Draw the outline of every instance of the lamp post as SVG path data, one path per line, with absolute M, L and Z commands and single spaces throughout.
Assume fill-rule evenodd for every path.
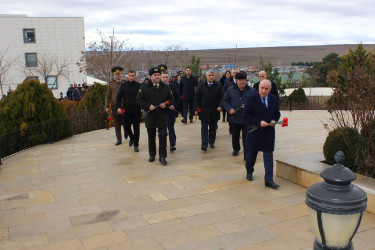
M 314 250 L 318 250 L 322 249 L 327 250 L 349 250 L 353 249 L 352 240 L 359 227 L 362 217 L 363 211 L 366 209 L 367 197 L 364 191 L 355 185 L 350 183 L 357 178 L 351 170 L 341 164 L 345 158 L 343 152 L 338 151 L 335 155 L 336 164 L 322 171 L 320 175 L 324 180 L 309 187 L 306 194 L 306 203 L 308 206 L 316 237 L 314 244 Z

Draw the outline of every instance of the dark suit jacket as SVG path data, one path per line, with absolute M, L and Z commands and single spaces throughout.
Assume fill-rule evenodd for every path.
M 256 126 L 260 128 L 251 133 L 247 132 L 246 146 L 246 150 L 251 151 L 274 152 L 275 136 L 275 127 L 269 127 L 261 128 L 260 124 L 262 120 L 268 123 L 270 123 L 273 119 L 276 123 L 280 118 L 279 104 L 277 97 L 272 94 L 268 94 L 268 108 L 265 107 L 258 92 L 255 94 L 249 97 L 246 101 L 244 110 L 243 114 L 244 118 L 248 123 L 248 132 L 251 128 L 251 126 Z

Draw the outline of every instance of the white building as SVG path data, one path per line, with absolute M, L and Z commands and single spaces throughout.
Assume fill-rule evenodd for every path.
M 84 21 L 84 17 L 28 17 L 25 15 L 0 15 L 0 57 L 5 54 L 0 62 L 0 66 L 9 61 L 11 66 L 5 73 L 0 71 L 0 79 L 4 93 L 8 91 L 9 87 L 13 90 L 27 78 L 39 79 L 42 83 L 47 82 L 55 97 L 59 97 L 61 91 L 65 97 L 69 84 L 81 84 L 86 82 L 86 73 L 79 73 L 79 68 L 76 64 L 81 58 L 81 52 L 85 50 Z

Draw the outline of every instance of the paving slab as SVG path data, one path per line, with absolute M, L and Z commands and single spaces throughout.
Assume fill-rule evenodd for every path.
M 275 176 L 275 181 L 282 186 L 278 191 L 264 187 L 264 170 L 261 152 L 255 166 L 254 181 L 248 182 L 245 178 L 245 164 L 242 150 L 237 158 L 232 156 L 231 138 L 228 132 L 228 123 L 219 121 L 215 148 L 203 153 L 200 149 L 200 122 L 182 124 L 178 118 L 175 127 L 177 135 L 177 151 L 167 153 L 168 166 L 163 166 L 157 161 L 148 163 L 147 132 L 141 123 L 140 152 L 135 153 L 125 139 L 123 144 L 116 147 L 113 128 L 84 133 L 52 144 L 43 144 L 4 161 L 0 169 L 0 249 L 110 249 L 282 249 L 311 249 L 315 238 L 305 204 L 305 188 Z M 277 126 L 274 160 L 320 153 L 327 134 L 322 124 L 329 116 L 327 111 L 283 111 L 281 116 L 289 118 L 289 127 Z M 375 214 L 364 213 L 363 221 L 353 242 L 357 249 L 370 249 L 374 247 Z

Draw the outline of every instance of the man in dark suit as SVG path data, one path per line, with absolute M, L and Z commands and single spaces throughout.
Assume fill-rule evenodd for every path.
M 255 83 L 253 87 L 255 88 L 255 90 L 259 92 L 259 85 L 261 80 L 267 79 L 267 75 L 265 71 L 260 71 L 258 77 L 259 75 L 259 82 Z M 274 95 L 279 99 L 279 96 L 277 86 L 274 82 L 271 81 L 272 87 L 271 91 L 270 93 Z
M 124 117 L 124 125 L 126 133 L 130 137 L 129 144 L 130 147 L 134 145 L 134 152 L 139 152 L 138 146 L 139 146 L 140 127 L 141 115 L 141 110 L 136 102 L 136 97 L 139 91 L 141 84 L 135 81 L 136 73 L 134 70 L 128 70 L 128 81 L 122 83 L 118 91 L 116 98 L 117 111 L 119 114 L 123 113 Z M 131 127 L 133 124 L 133 132 Z
M 179 104 L 180 100 L 180 96 L 178 94 L 177 90 L 177 86 L 172 82 L 170 80 L 168 72 L 164 71 L 161 75 L 162 81 L 171 88 L 172 93 L 174 97 L 174 105 L 170 105 L 169 107 L 168 114 L 168 131 L 170 147 L 170 151 L 172 152 L 176 150 L 176 136 L 174 127 L 176 119 L 175 109 Z
M 181 122 L 186 124 L 187 122 L 187 118 L 188 108 L 189 110 L 189 117 L 190 123 L 193 123 L 193 119 L 194 113 L 193 109 L 194 97 L 197 85 L 198 85 L 197 78 L 191 74 L 192 72 L 190 67 L 186 67 L 185 71 L 185 75 L 181 78 L 181 81 L 179 86 L 180 90 L 179 92 L 181 96 L 183 104 L 183 118 Z
M 153 67 L 149 70 L 150 82 L 142 85 L 136 98 L 136 102 L 141 109 L 145 110 L 145 125 L 147 129 L 148 137 L 149 158 L 149 162 L 153 162 L 155 160 L 156 150 L 156 130 L 158 127 L 159 147 L 159 160 L 163 165 L 167 165 L 166 156 L 167 158 L 167 149 L 166 151 L 167 139 L 168 111 L 170 106 L 174 104 L 173 95 L 169 86 L 160 81 L 160 77 L 161 69 L 158 67 Z
M 214 148 L 214 145 L 216 138 L 217 123 L 220 118 L 220 111 L 222 111 L 222 107 L 223 89 L 221 83 L 214 80 L 214 72 L 210 70 L 206 72 L 206 80 L 199 84 L 196 91 L 194 105 L 195 115 L 199 114 L 199 118 L 201 121 L 201 137 L 202 141 L 201 150 L 206 151 L 209 143 L 210 148 Z
M 248 131 L 246 141 L 246 148 L 247 152 L 246 167 L 247 172 L 246 179 L 252 182 L 253 178 L 254 167 L 256 160 L 259 150 L 263 152 L 264 165 L 265 169 L 265 186 L 276 189 L 280 186 L 273 181 L 273 155 L 275 140 L 275 123 L 279 120 L 280 116 L 279 106 L 277 97 L 270 93 L 272 84 L 269 80 L 265 79 L 260 82 L 259 88 L 259 92 L 249 97 L 246 101 L 244 111 L 244 118 L 248 123 Z

